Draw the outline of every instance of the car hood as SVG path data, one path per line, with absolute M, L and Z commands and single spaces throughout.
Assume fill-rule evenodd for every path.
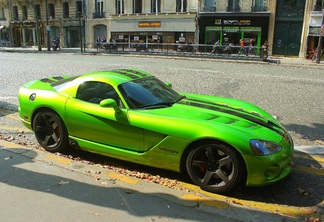
M 210 96 L 191 94 L 181 94 L 187 97 L 167 108 L 147 110 L 150 114 L 158 115 L 161 117 L 181 119 L 185 120 L 202 122 L 223 125 L 240 129 L 256 129 L 265 128 L 282 136 L 286 135 L 285 129 L 269 114 L 267 112 L 256 106 L 247 102 L 240 100 Z

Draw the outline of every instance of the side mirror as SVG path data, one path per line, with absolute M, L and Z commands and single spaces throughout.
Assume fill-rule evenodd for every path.
M 172 83 L 168 82 L 164 83 L 169 87 L 172 88 Z
M 111 99 L 105 99 L 101 101 L 99 105 L 101 106 L 99 107 L 104 107 L 113 108 L 117 106 L 117 102 L 115 100 Z
M 112 108 L 117 112 L 121 112 L 121 110 L 118 106 L 116 101 L 113 99 L 106 99 L 102 100 L 99 104 L 101 108 L 102 107 Z

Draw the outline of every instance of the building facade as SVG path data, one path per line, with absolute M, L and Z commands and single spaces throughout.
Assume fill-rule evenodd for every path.
M 96 47 L 96 38 L 119 41 L 126 44 L 141 43 L 153 43 L 157 42 L 170 43 L 182 42 L 200 44 L 213 44 L 218 41 L 221 45 L 233 44 L 238 46 L 240 38 L 246 41 L 253 40 L 254 45 L 259 47 L 267 40 L 269 44 L 269 54 L 289 56 L 307 57 L 309 49 L 317 47 L 321 31 L 324 4 L 322 0 L 174 0 L 0 0 L 0 36 L 2 41 L 9 41 L 12 46 L 35 46 L 39 44 L 46 47 L 52 38 L 60 38 L 62 47 L 80 47 L 83 43 L 86 48 Z

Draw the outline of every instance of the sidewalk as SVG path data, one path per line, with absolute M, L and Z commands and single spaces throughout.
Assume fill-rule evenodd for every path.
M 51 153 L 6 142 L 0 140 L 0 165 L 1 169 L 0 180 L 1 209 L 0 214 L 2 222 L 17 221 L 32 221 L 36 222 L 47 221 L 124 221 L 150 221 L 163 222 L 172 221 L 177 222 L 188 221 L 216 221 L 220 222 L 249 221 L 267 222 L 272 221 L 284 221 L 288 222 L 299 221 L 296 217 L 300 217 L 305 212 L 295 207 L 261 203 L 233 198 L 201 191 L 191 192 L 169 188 L 169 187 L 133 177 L 129 177 L 99 166 L 72 160 Z
M 237 61 L 241 61 L 261 63 L 265 63 L 261 59 L 257 57 L 235 56 L 215 56 L 206 54 L 202 54 L 196 53 L 198 54 L 186 53 L 154 53 L 134 52 L 120 51 L 118 52 L 114 52 L 111 54 L 119 54 L 123 55 L 128 54 L 133 54 L 149 56 L 161 56 L 184 57 L 189 57 L 193 58 L 194 57 L 198 58 L 211 59 L 220 59 L 230 61 L 232 60 Z M 64 53 L 93 54 L 110 54 L 109 52 L 102 50 L 98 51 L 95 49 L 86 49 L 82 53 L 80 48 L 62 48 L 61 50 L 53 51 L 52 48 L 49 52 L 47 48 L 43 48 L 39 52 L 37 47 L 0 47 L 0 51 L 12 52 L 31 53 Z M 318 66 L 324 66 L 324 61 L 322 61 L 318 64 L 308 59 L 293 57 L 269 56 L 267 62 L 270 63 L 281 65 L 307 66 L 311 65 L 315 67 Z

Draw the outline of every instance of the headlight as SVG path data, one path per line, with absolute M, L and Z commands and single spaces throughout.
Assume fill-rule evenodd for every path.
M 259 156 L 264 156 L 279 152 L 282 148 L 276 143 L 270 141 L 258 140 L 250 140 L 250 146 L 254 153 Z

